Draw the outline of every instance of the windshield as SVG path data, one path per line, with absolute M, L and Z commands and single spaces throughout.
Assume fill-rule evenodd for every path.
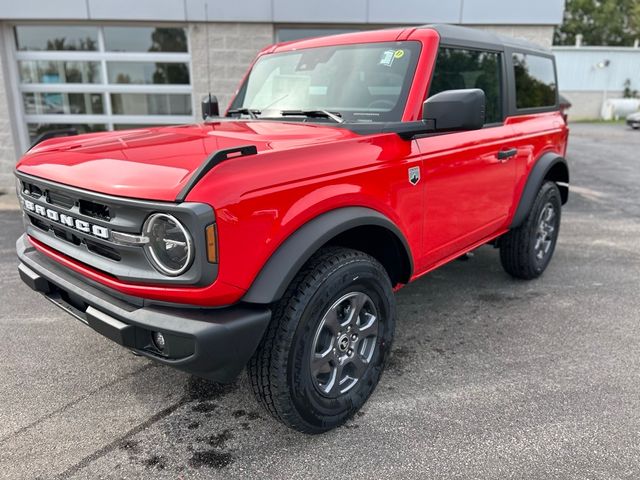
M 297 110 L 302 111 L 326 111 L 340 116 L 346 121 L 357 122 L 400 121 L 420 51 L 420 44 L 416 42 L 385 42 L 363 44 L 322 47 L 265 55 L 257 61 L 230 108 L 239 114 L 240 110 L 256 112 L 262 117 L 281 117 L 283 111 Z M 316 121 L 325 119 L 312 118 Z

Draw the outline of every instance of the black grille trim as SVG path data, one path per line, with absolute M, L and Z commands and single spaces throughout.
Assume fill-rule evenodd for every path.
M 46 190 L 45 193 L 48 202 L 53 205 L 66 209 L 71 209 L 74 207 L 75 203 L 74 199 L 71 197 L 62 193 L 52 190 Z
M 79 211 L 83 214 L 89 216 L 89 217 L 106 221 L 111 221 L 112 217 L 111 216 L 109 207 L 106 205 L 98 203 L 88 200 L 79 199 L 78 202 Z
M 195 249 L 195 258 L 189 270 L 176 277 L 168 277 L 161 274 L 152 266 L 143 247 L 117 244 L 111 238 L 103 239 L 30 211 L 25 211 L 30 221 L 27 225 L 27 234 L 49 247 L 79 262 L 123 281 L 150 284 L 164 284 L 202 286 L 211 284 L 217 276 L 219 266 L 206 261 L 206 241 L 204 230 L 207 225 L 215 222 L 214 210 L 208 205 L 194 202 L 176 203 L 150 201 L 110 196 L 63 185 L 19 172 L 15 174 L 23 183 L 22 198 L 62 214 L 114 231 L 140 235 L 145 220 L 153 213 L 166 213 L 174 216 L 183 223 L 191 234 Z M 73 200 L 73 207 L 66 209 L 49 201 L 46 195 L 39 198 L 30 195 L 27 184 L 44 191 L 51 191 Z

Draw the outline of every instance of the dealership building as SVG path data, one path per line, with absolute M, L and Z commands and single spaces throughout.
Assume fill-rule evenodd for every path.
M 562 21 L 565 0 L 450 0 L 446 2 L 433 0 L 241 0 L 234 2 L 227 0 L 7 0 L 0 2 L 0 191 L 9 191 L 13 186 L 12 171 L 16 160 L 42 132 L 73 127 L 80 132 L 126 129 L 153 125 L 186 123 L 198 120 L 200 99 L 209 92 L 218 96 L 222 106 L 226 106 L 253 57 L 262 48 L 275 42 L 358 30 L 430 23 L 450 23 L 476 27 L 530 40 L 546 46 L 551 46 L 554 27 Z

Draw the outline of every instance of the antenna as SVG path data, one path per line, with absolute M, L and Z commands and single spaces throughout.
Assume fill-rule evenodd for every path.
M 209 46 L 210 48 L 209 27 L 208 6 L 208 2 L 209 1 L 205 0 L 204 4 L 205 12 L 205 18 L 206 40 L 207 45 L 205 50 L 207 58 L 207 88 L 209 95 L 209 99 L 211 99 L 211 84 L 210 57 Z

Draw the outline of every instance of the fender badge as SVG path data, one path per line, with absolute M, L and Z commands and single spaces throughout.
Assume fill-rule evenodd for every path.
M 420 169 L 419 165 L 414 167 L 410 167 L 408 170 L 408 174 L 409 182 L 413 185 L 415 186 L 420 180 Z

